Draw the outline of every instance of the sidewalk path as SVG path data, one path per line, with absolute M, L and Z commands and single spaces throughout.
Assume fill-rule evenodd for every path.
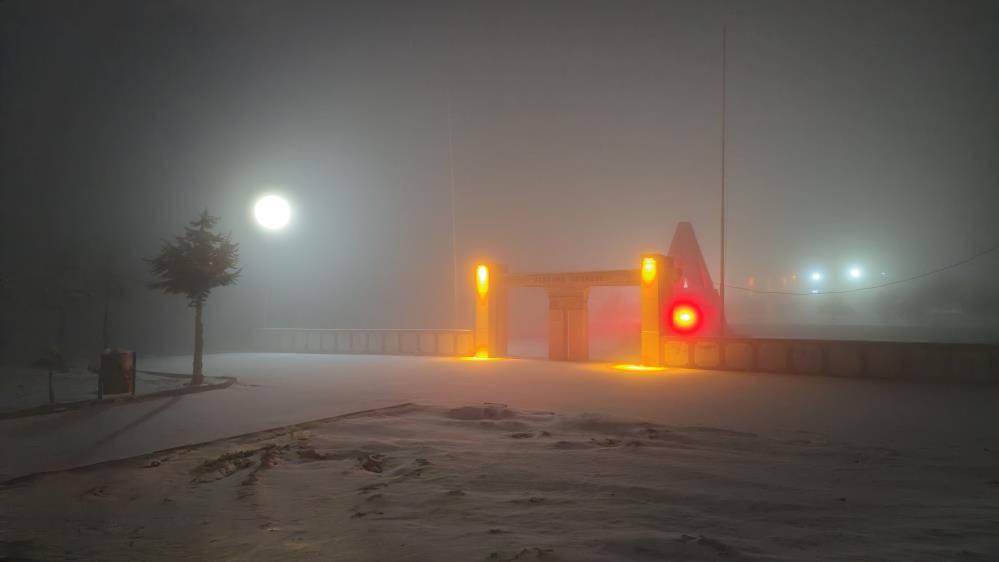
M 48 374 L 44 369 L 16 367 L 0 367 L 0 414 L 7 414 L 50 405 L 48 382 Z M 63 404 L 97 399 L 97 385 L 98 375 L 83 368 L 74 367 L 64 372 L 53 372 L 52 380 L 55 404 Z M 182 388 L 191 377 L 178 378 L 140 371 L 136 375 L 136 394 L 141 395 Z M 205 382 L 220 383 L 222 379 L 210 379 Z

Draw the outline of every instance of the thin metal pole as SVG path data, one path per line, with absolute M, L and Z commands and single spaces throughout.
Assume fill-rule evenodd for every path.
M 457 273 L 456 244 L 456 210 L 453 153 L 453 133 L 452 116 L 451 97 L 449 92 L 448 99 L 447 110 L 448 132 L 448 155 L 449 177 L 451 216 L 451 237 L 452 271 L 451 281 L 452 287 L 452 328 L 459 329 L 458 316 Z
M 725 168 L 726 158 L 726 85 L 727 63 L 727 30 L 724 24 L 722 30 L 722 67 L 721 90 L 721 185 L 720 208 L 720 281 L 719 285 L 720 305 L 720 332 L 722 337 L 726 337 L 725 291 L 726 285 L 725 266 L 726 260 L 725 256 L 726 246 L 726 221 L 725 188 L 726 172 Z

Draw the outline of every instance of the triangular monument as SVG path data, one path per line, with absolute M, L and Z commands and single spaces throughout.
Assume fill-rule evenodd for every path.
M 691 222 L 679 222 L 669 247 L 668 255 L 673 258 L 675 267 L 681 270 L 674 287 L 674 300 L 689 301 L 697 305 L 701 310 L 706 321 L 705 328 L 707 333 L 720 333 L 720 297 L 707 266 L 692 226 Z

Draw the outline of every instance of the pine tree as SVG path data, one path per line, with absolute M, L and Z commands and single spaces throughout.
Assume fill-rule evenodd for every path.
M 213 230 L 219 219 L 211 216 L 206 209 L 196 220 L 190 222 L 182 236 L 177 236 L 173 242 L 164 241 L 158 255 L 146 260 L 159 280 L 148 285 L 153 289 L 159 289 L 168 294 L 181 294 L 187 297 L 189 306 L 195 309 L 195 344 L 191 385 L 200 385 L 203 381 L 203 353 L 204 349 L 202 313 L 206 301 L 213 288 L 234 285 L 240 276 L 238 244 L 232 242 L 228 234 L 223 235 Z

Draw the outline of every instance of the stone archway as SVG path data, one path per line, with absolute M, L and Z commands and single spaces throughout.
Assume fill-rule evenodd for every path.
M 699 333 L 716 331 L 720 325 L 718 313 L 721 307 L 720 296 L 712 280 L 692 226 L 689 222 L 679 222 L 675 231 L 668 255 L 650 254 L 642 256 L 638 269 L 550 273 L 508 273 L 504 265 L 480 263 L 474 271 L 476 291 L 475 325 L 474 336 L 476 355 L 480 357 L 501 357 L 507 355 L 507 292 L 509 288 L 526 287 L 545 289 L 548 299 L 549 359 L 583 361 L 589 358 L 588 315 L 589 288 L 599 286 L 639 286 L 641 293 L 641 349 L 642 365 L 661 366 L 663 359 L 663 339 L 669 332 L 665 317 L 665 308 L 686 299 L 698 303 L 700 321 L 709 327 Z
M 555 360 L 586 361 L 589 357 L 588 318 L 588 301 L 590 288 L 597 286 L 638 286 L 641 282 L 639 270 L 623 270 L 550 273 L 526 273 L 506 274 L 505 281 L 507 288 L 541 288 L 545 290 L 548 298 L 548 359 Z
M 642 364 L 657 366 L 661 364 L 661 337 L 665 328 L 662 310 L 676 278 L 676 272 L 669 257 L 656 254 L 644 256 L 638 269 L 547 273 L 508 273 L 505 267 L 497 264 L 478 264 L 475 271 L 476 297 L 476 320 L 475 337 L 476 355 L 480 357 L 500 357 L 507 353 L 507 293 L 512 288 L 540 288 L 545 290 L 548 297 L 548 359 L 553 360 L 586 361 L 589 357 L 588 318 L 588 300 L 590 288 L 600 286 L 637 286 L 641 289 L 642 327 Z

